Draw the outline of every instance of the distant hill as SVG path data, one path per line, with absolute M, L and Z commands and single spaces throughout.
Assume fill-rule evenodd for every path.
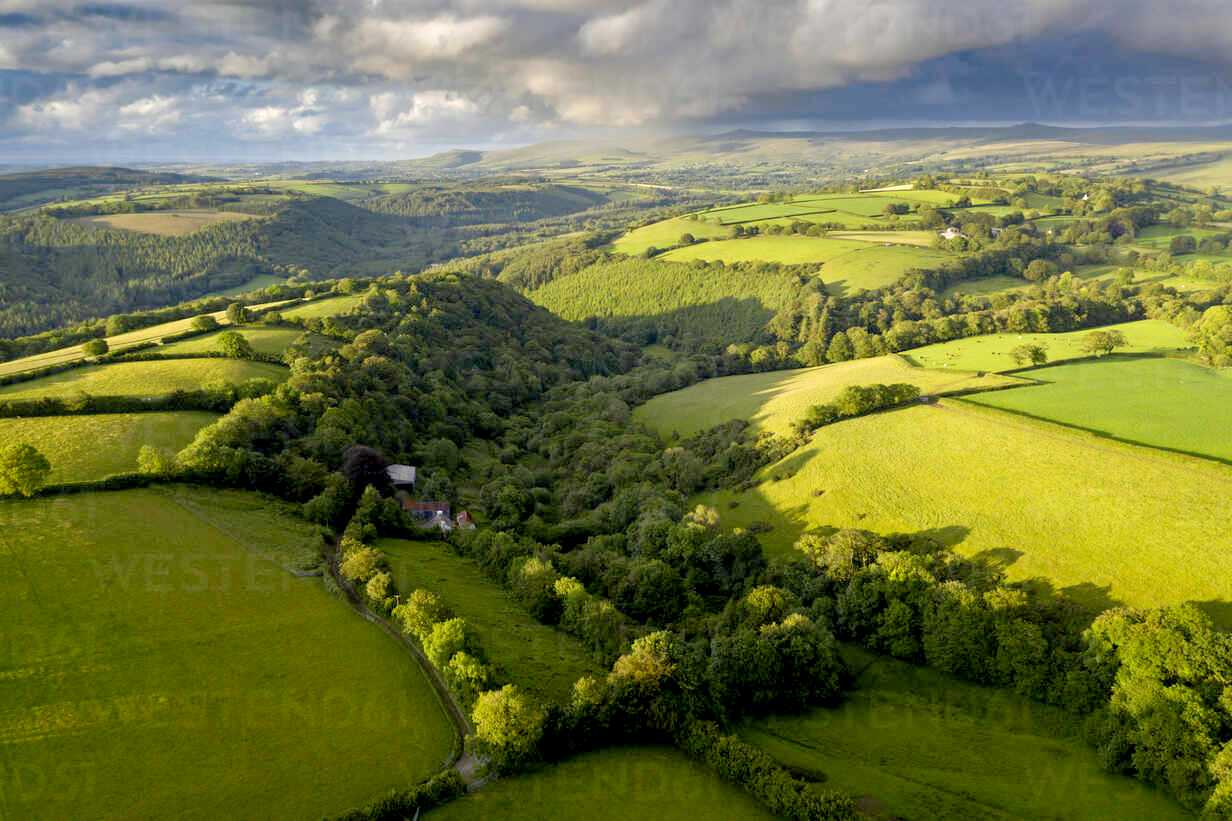
M 14 210 L 69 199 L 79 199 L 131 188 L 151 185 L 178 184 L 209 181 L 209 177 L 163 171 L 143 170 L 115 167 L 78 166 L 46 169 L 0 175 L 0 210 Z

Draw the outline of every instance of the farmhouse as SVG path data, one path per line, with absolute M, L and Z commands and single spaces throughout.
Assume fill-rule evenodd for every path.
M 453 525 L 451 521 L 451 509 L 449 503 L 436 501 L 425 501 L 421 502 L 408 499 L 404 499 L 402 503 L 404 509 L 424 528 L 438 528 L 446 532 L 453 529 Z
M 964 236 L 957 228 L 951 226 L 939 234 L 944 240 L 951 240 Z
M 406 465 L 396 464 L 388 465 L 385 472 L 391 484 L 396 488 L 413 487 L 416 481 L 417 472 L 415 467 Z

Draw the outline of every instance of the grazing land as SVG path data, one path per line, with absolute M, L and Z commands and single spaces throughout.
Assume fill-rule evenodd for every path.
M 1098 756 L 1074 729 L 1072 715 L 1001 690 L 967 684 L 936 672 L 850 647 L 843 650 L 852 669 L 859 673 L 855 686 L 837 709 L 818 709 L 800 716 L 776 716 L 746 724 L 740 734 L 789 766 L 825 774 L 825 786 L 863 797 L 863 806 L 873 817 L 971 819 L 1049 818 L 1054 819 L 1124 818 L 1181 819 L 1191 816 L 1162 793 L 1133 780 L 1104 771 Z
M 951 400 L 932 406 L 918 406 L 842 422 L 821 429 L 806 446 L 760 473 L 761 484 L 746 492 L 722 491 L 699 499 L 717 507 L 726 526 L 747 526 L 760 520 L 775 528 L 761 538 L 771 554 L 784 554 L 805 529 L 857 527 L 883 533 L 928 533 L 966 555 L 983 555 L 1005 566 L 1010 579 L 1042 579 L 1092 605 L 1163 606 L 1187 601 L 1232 603 L 1232 548 L 1226 536 L 1232 526 L 1232 508 L 1225 503 L 1232 491 L 1232 469 L 1219 464 L 1112 441 L 1051 424 Z M 1227 625 L 1226 611 L 1212 612 Z
M 923 367 L 995 372 L 1011 370 L 1021 366 L 1013 360 L 1011 350 L 1026 343 L 1045 346 L 1050 361 L 1055 362 L 1088 356 L 1082 349 L 1084 338 L 1094 330 L 1117 330 L 1125 335 L 1130 345 L 1118 350 L 1129 353 L 1171 353 L 1190 348 L 1190 343 L 1184 330 L 1162 320 L 1142 320 L 1103 328 L 1053 334 L 1007 333 L 965 338 L 915 349 L 906 354 L 908 360 Z
M 0 504 L 0 596 L 6 604 L 0 662 L 0 757 L 7 780 L 0 804 L 6 818 L 192 817 L 197 818 L 317 817 L 334 814 L 432 774 L 450 753 L 454 732 L 425 676 L 408 654 L 324 589 L 319 578 L 297 578 L 283 569 L 289 557 L 313 557 L 319 543 L 315 530 L 254 495 L 197 488 L 100 493 Z
M 936 232 L 907 230 L 908 231 L 837 231 L 831 232 L 826 236 L 836 239 L 845 239 L 865 241 L 870 243 L 904 245 L 931 248 L 937 237 Z
M 812 368 L 731 376 L 707 380 L 681 390 L 657 396 L 637 409 L 633 417 L 667 438 L 676 432 L 683 438 L 733 419 L 748 419 L 757 430 L 782 435 L 789 435 L 793 423 L 804 417 L 810 406 L 831 401 L 846 387 L 853 385 L 908 383 L 918 386 L 924 394 L 937 395 L 961 391 L 984 390 L 1018 384 L 1019 380 L 995 375 L 979 376 L 972 373 L 932 370 L 914 367 L 897 355 L 887 355 Z
M 0 400 L 48 397 L 70 398 L 81 393 L 99 396 L 159 396 L 182 390 L 196 390 L 212 382 L 238 384 L 253 378 L 267 378 L 281 383 L 289 374 L 285 367 L 268 363 L 216 358 L 198 358 L 125 362 L 84 366 L 48 376 L 0 387 Z
M 970 398 L 973 402 L 991 407 L 1013 411 L 1085 429 L 1124 440 L 1228 461 L 1232 461 L 1232 373 L 1177 359 L 1112 356 L 1105 359 L 1049 367 L 1029 372 L 1031 378 L 1044 384 Z
M 522 688 L 561 703 L 567 702 L 577 679 L 586 675 L 601 675 L 604 671 L 578 642 L 568 635 L 536 621 L 497 584 L 486 577 L 475 563 L 454 553 L 442 542 L 414 542 L 386 538 L 379 545 L 387 555 L 398 589 L 407 593 L 420 587 L 437 593 L 456 615 L 463 618 L 473 627 L 488 658 L 506 679 Z
M 298 318 L 302 319 L 331 317 L 345 313 L 361 303 L 364 297 L 361 293 L 327 298 L 308 302 L 288 309 L 282 312 L 287 318 Z
M 700 819 L 765 819 L 774 818 L 742 790 L 725 782 L 675 749 L 656 747 L 619 747 L 583 754 L 526 775 L 497 781 L 485 788 L 427 814 L 429 821 L 465 821 L 469 819 L 504 819 L 508 821 L 532 821 L 545 818 L 584 818 L 590 821 L 622 821 L 633 818 L 653 818 L 659 821 L 696 821 Z
M 253 215 L 229 211 L 206 210 L 160 211 L 114 214 L 76 218 L 73 222 L 113 229 L 164 236 L 183 236 L 213 225 L 253 219 Z
M 247 327 L 238 331 L 250 344 L 257 353 L 277 355 L 282 353 L 305 333 L 298 328 L 266 327 Z M 222 331 L 186 339 L 161 347 L 158 352 L 169 354 L 180 354 L 213 352 L 218 350 L 217 340 Z
M 198 430 L 219 418 L 214 413 L 185 411 L 161 413 L 129 413 L 0 419 L 0 443 L 30 443 L 48 458 L 52 469 L 47 481 L 54 483 L 96 480 L 115 474 L 136 472 L 138 452 L 144 444 L 175 453 L 188 445 Z
M 949 257 L 944 252 L 907 245 L 893 245 L 888 247 L 882 246 L 860 248 L 832 259 L 824 266 L 821 275 L 830 291 L 839 295 L 859 290 L 874 290 L 892 285 L 910 270 L 918 268 L 934 268 Z
M 684 233 L 692 234 L 696 239 L 711 239 L 729 237 L 729 230 L 713 222 L 697 219 L 680 217 L 661 221 L 635 229 L 621 236 L 612 243 L 612 247 L 616 252 L 632 256 L 642 255 L 650 248 L 670 248 L 679 244 Z
M 718 261 L 729 263 L 758 261 L 791 264 L 823 263 L 848 253 L 867 249 L 867 245 L 861 242 L 836 240 L 820 237 L 784 235 L 772 236 L 768 235 L 741 239 L 716 240 L 678 248 L 662 255 L 662 259 L 678 262 L 695 260 Z

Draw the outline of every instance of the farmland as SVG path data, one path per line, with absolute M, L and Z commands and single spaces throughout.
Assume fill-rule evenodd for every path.
M 323 318 L 342 314 L 349 311 L 362 302 L 363 294 L 348 295 L 329 297 L 294 306 L 282 312 L 285 317 L 296 319 Z
M 793 264 L 823 263 L 845 254 L 867 249 L 867 245 L 854 241 L 841 241 L 818 237 L 780 236 L 760 236 L 744 239 L 716 240 L 675 249 L 663 255 L 661 259 L 677 262 L 685 262 L 693 260 L 720 261 L 728 263 L 757 261 Z
M 35 446 L 50 459 L 52 470 L 47 481 L 54 483 L 93 480 L 120 473 L 130 473 L 136 470 L 138 453 L 144 444 L 176 453 L 190 442 L 197 431 L 217 418 L 213 413 L 185 411 L 161 413 L 82 415 L 0 419 L 0 441 L 7 443 L 25 442 Z
M 697 219 L 675 218 L 656 222 L 649 225 L 637 228 L 623 235 L 612 243 L 613 250 L 626 255 L 637 256 L 645 253 L 648 248 L 669 248 L 679 245 L 682 235 L 688 233 L 699 239 L 727 238 L 729 230 L 715 223 Z
M 945 399 L 935 407 L 919 406 L 838 423 L 821 429 L 805 447 L 762 472 L 760 485 L 747 492 L 722 491 L 701 500 L 718 507 L 726 526 L 745 526 L 760 520 L 775 527 L 762 540 L 772 554 L 786 553 L 803 529 L 821 527 L 857 527 L 885 533 L 928 533 L 966 555 L 982 555 L 1005 567 L 1010 579 L 1043 579 L 1096 607 L 1119 601 L 1136 606 L 1157 606 L 1185 601 L 1218 602 L 1232 601 L 1232 552 L 1224 535 L 1232 524 L 1232 511 L 1223 501 L 1232 491 L 1232 471 L 1221 465 L 1110 441 L 1050 424 Z
M 589 821 L 620 821 L 631 818 L 650 817 L 664 821 L 691 821 L 702 818 L 746 819 L 774 818 L 738 788 L 724 782 L 674 749 L 654 747 L 621 747 L 583 754 L 530 774 L 502 780 L 425 816 L 432 821 L 466 821 L 470 819 L 507 819 L 511 821 L 530 821 L 545 818 L 585 818 Z
M 947 255 L 943 252 L 906 245 L 894 245 L 858 249 L 830 260 L 823 269 L 822 277 L 831 292 L 840 294 L 860 290 L 872 290 L 886 287 L 895 283 L 908 271 L 918 268 L 925 269 L 935 267 L 947 259 Z
M 965 338 L 915 349 L 906 354 L 908 360 L 923 367 L 976 371 L 1005 371 L 1019 367 L 1011 355 L 1012 350 L 1020 345 L 1033 344 L 1045 346 L 1050 361 L 1055 362 L 1087 356 L 1081 347 L 1091 329 L 1057 334 L 1007 333 Z M 1129 344 L 1119 351 L 1127 353 L 1172 353 L 1190 347 L 1185 331 L 1163 320 L 1143 320 L 1106 327 L 1098 330 L 1117 330 L 1124 334 Z
M 882 817 L 968 819 L 1052 818 L 1056 819 L 1121 818 L 1182 819 L 1190 816 L 1161 793 L 1129 779 L 1104 772 L 1098 757 L 1074 731 L 1070 714 L 1002 691 L 966 684 L 930 670 L 847 647 L 845 654 L 859 678 L 844 703 L 835 710 L 816 710 L 805 715 L 773 717 L 749 723 L 740 734 L 790 766 L 826 774 L 826 787 L 865 797 L 867 808 Z
M 263 378 L 280 382 L 286 378 L 288 371 L 279 365 L 239 360 L 215 358 L 199 358 L 125 362 L 100 365 L 87 365 L 44 377 L 0 387 L 0 400 L 40 398 L 44 397 L 71 398 L 82 393 L 98 396 L 160 396 L 180 390 L 192 391 L 214 382 L 238 384 L 250 379 Z
M 244 327 L 236 332 L 245 338 L 257 353 L 277 355 L 282 353 L 304 333 L 299 328 L 265 327 Z M 214 352 L 218 350 L 218 337 L 223 331 L 177 341 L 161 347 L 158 351 L 170 355 Z
M 318 578 L 297 578 L 283 570 L 284 556 L 316 553 L 316 532 L 254 496 L 199 488 L 81 494 L 45 500 L 0 503 L 0 522 L 6 535 L 0 545 L 0 593 L 6 603 L 0 698 L 0 753 L 6 781 L 0 800 L 5 815 L 19 818 L 219 817 L 315 817 L 336 812 L 432 774 L 450 753 L 453 731 L 420 669 L 398 646 L 325 591 Z
M 398 589 L 408 592 L 421 588 L 437 593 L 454 614 L 463 618 L 476 630 L 480 643 L 489 659 L 506 679 L 525 689 L 561 703 L 568 702 L 575 681 L 585 675 L 597 675 L 603 672 L 576 640 L 531 618 L 524 608 L 512 601 L 500 586 L 486 577 L 473 562 L 455 554 L 442 542 L 416 542 L 388 539 L 379 544 L 389 558 Z
M 1133 442 L 1232 461 L 1232 441 L 1227 434 L 1232 428 L 1232 373 L 1176 359 L 1118 357 L 1031 370 L 1030 377 L 1045 384 L 970 398 L 976 403 L 1054 421 Z
M 994 375 L 989 376 L 924 369 L 911 366 L 898 356 L 889 355 L 805 369 L 732 376 L 707 380 L 682 390 L 655 397 L 636 410 L 634 419 L 652 427 L 664 438 L 676 433 L 685 437 L 733 419 L 748 419 L 757 430 L 782 435 L 790 434 L 792 424 L 803 417 L 811 406 L 830 401 L 844 388 L 851 385 L 909 383 L 918 386 L 924 394 L 943 394 L 958 391 L 983 390 L 1016 384 L 1018 380 Z
M 252 215 L 229 211 L 207 210 L 190 210 L 180 211 L 160 210 L 147 212 L 115 214 L 77 218 L 73 221 L 83 224 L 127 231 L 165 236 L 182 236 L 218 224 L 253 219 Z

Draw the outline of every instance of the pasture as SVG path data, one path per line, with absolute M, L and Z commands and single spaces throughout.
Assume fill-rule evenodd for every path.
M 688 233 L 699 239 L 726 238 L 730 230 L 710 221 L 677 217 L 637 228 L 624 234 L 612 243 L 612 249 L 618 253 L 634 256 L 642 255 L 651 247 L 662 249 L 677 246 L 683 234 Z
M 677 262 L 685 262 L 694 260 L 719 261 L 727 263 L 760 261 L 787 264 L 825 263 L 844 254 L 869 248 L 865 242 L 793 235 L 762 235 L 748 238 L 709 241 L 675 249 L 663 255 L 659 259 Z
M 843 651 L 858 680 L 836 709 L 816 709 L 800 716 L 775 716 L 745 724 L 739 734 L 789 766 L 825 773 L 827 786 L 862 798 L 862 808 L 874 817 L 972 819 L 1048 818 L 1053 819 L 1123 818 L 1180 819 L 1190 816 L 1163 794 L 1129 778 L 1105 772 L 1098 755 L 1075 731 L 1071 714 L 1000 690 L 970 685 L 932 670 L 873 655 L 852 646 Z
M 842 294 L 860 290 L 874 290 L 892 285 L 910 270 L 918 268 L 935 268 L 949 257 L 945 252 L 908 245 L 867 246 L 829 260 L 822 271 L 821 275 L 831 293 Z
M 1016 384 L 1018 380 L 997 375 L 979 376 L 973 373 L 932 370 L 914 367 L 897 355 L 888 355 L 804 369 L 765 372 L 709 379 L 678 391 L 656 396 L 635 410 L 634 419 L 654 429 L 661 437 L 668 438 L 675 434 L 686 437 L 734 419 L 748 419 L 756 430 L 783 436 L 790 434 L 792 424 L 803 417 L 811 406 L 830 401 L 844 388 L 853 385 L 908 383 L 918 386 L 924 394 L 945 394 L 959 391 L 982 390 Z
M 246 326 L 237 330 L 250 344 L 257 353 L 277 355 L 282 353 L 305 333 L 298 328 Z M 184 354 L 213 352 L 218 350 L 218 337 L 223 331 L 211 333 L 174 342 L 159 348 L 159 352 L 167 354 Z
M 399 591 L 405 596 L 419 587 L 437 593 L 456 615 L 463 618 L 473 627 L 488 658 L 508 681 L 524 689 L 560 703 L 567 703 L 575 681 L 585 675 L 601 675 L 605 672 L 571 636 L 536 621 L 496 583 L 487 578 L 473 561 L 457 555 L 441 541 L 415 542 L 385 538 L 378 543 L 386 554 Z
M 315 578 L 294 576 L 283 569 L 287 556 L 314 557 L 320 544 L 315 528 L 285 514 L 283 507 L 251 494 L 179 487 L 0 502 L 0 596 L 6 604 L 0 644 L 0 813 L 12 818 L 304 818 L 335 814 L 426 777 L 439 769 L 455 742 L 453 729 L 423 673 L 401 646 L 357 616 Z
M 936 232 L 930 231 L 907 230 L 903 231 L 832 231 L 827 236 L 833 239 L 857 240 L 877 244 L 906 245 L 927 248 L 931 248 L 937 237 Z
M 819 430 L 805 447 L 759 473 L 760 484 L 746 492 L 721 491 L 697 500 L 717 507 L 727 528 L 765 522 L 774 528 L 761 539 L 771 554 L 786 554 L 804 529 L 856 527 L 884 533 L 924 533 L 967 556 L 981 556 L 1004 568 L 1011 580 L 1040 579 L 1097 608 L 1119 602 L 1146 607 L 1194 601 L 1206 604 L 1212 616 L 1227 627 L 1232 621 L 1232 546 L 1226 536 L 1232 526 L 1232 469 L 1216 463 L 1120 443 L 1075 430 L 953 400 L 943 400 L 935 406 L 918 406 L 837 423 Z
M 1161 320 L 1142 320 L 1122 324 L 1063 333 L 1005 333 L 964 338 L 914 349 L 904 354 L 909 361 L 922 367 L 977 371 L 1005 371 L 1021 367 L 1011 356 L 1012 349 L 1027 344 L 1038 344 L 1046 348 L 1050 363 L 1087 356 L 1082 347 L 1085 337 L 1095 330 L 1117 330 L 1125 335 L 1130 345 L 1118 351 L 1126 353 L 1171 353 L 1191 347 L 1186 332 L 1178 327 Z
M 1184 360 L 1112 356 L 1104 359 L 1049 367 L 1029 372 L 1031 378 L 1044 384 L 969 398 L 971 402 L 1066 424 L 1123 440 L 1232 462 L 1232 371 L 1217 370 Z
M 345 314 L 362 302 L 364 298 L 364 294 L 351 294 L 328 297 L 299 304 L 281 312 L 284 317 L 295 319 L 325 318 Z
M 219 358 L 198 358 L 123 362 L 100 365 L 88 365 L 43 377 L 0 387 L 0 400 L 45 398 L 71 398 L 82 393 L 98 396 L 160 396 L 180 390 L 189 391 L 199 389 L 212 382 L 238 384 L 250 379 L 263 378 L 280 382 L 287 378 L 288 370 L 276 364 Z
M 536 821 L 547 818 L 558 819 L 583 818 L 589 821 L 623 821 L 627 819 L 652 818 L 658 821 L 696 821 L 700 819 L 769 819 L 774 817 L 739 787 L 727 783 L 676 749 L 660 747 L 617 747 L 586 753 L 521 776 L 500 779 L 469 795 L 427 813 L 428 821 L 460 821 L 501 819 L 505 821 Z
M 147 444 L 162 450 L 177 452 L 189 444 L 198 430 L 216 420 L 218 415 L 206 412 L 185 411 L 160 413 L 129 413 L 0 419 L 0 441 L 7 443 L 25 443 L 35 446 L 50 462 L 52 470 L 48 478 L 49 484 L 95 480 L 114 474 L 136 472 L 138 451 Z
M 163 236 L 182 236 L 218 224 L 255 219 L 253 215 L 230 211 L 206 210 L 185 210 L 179 211 L 160 210 L 144 212 L 111 214 L 74 218 L 70 221 L 86 225 L 130 232 L 152 234 Z

